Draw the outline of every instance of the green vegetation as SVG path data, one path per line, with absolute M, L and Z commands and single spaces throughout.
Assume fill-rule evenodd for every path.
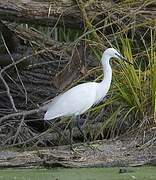
M 7 180 L 14 180 L 12 179 L 21 180 L 57 180 L 85 180 L 102 180 L 100 179 L 106 180 L 110 180 L 108 179 L 115 180 L 130 180 L 134 179 L 141 180 L 154 180 L 156 177 L 156 173 L 155 175 L 156 168 L 154 167 L 143 167 L 139 168 L 127 168 L 129 172 L 125 173 L 119 173 L 119 168 L 92 168 L 72 169 L 64 169 L 58 168 L 49 170 L 43 169 L 32 169 L 34 170 L 28 169 L 18 169 L 10 170 L 12 169 L 4 170 L 0 170 L 0 179 Z

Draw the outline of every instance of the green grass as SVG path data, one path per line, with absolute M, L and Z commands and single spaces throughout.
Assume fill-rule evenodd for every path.
M 141 167 L 139 168 L 126 168 L 134 172 L 124 173 L 119 173 L 119 168 L 88 168 L 74 169 L 76 168 L 70 169 L 56 168 L 48 170 L 44 169 L 16 169 L 0 170 L 0 179 L 5 180 L 44 180 L 94 180 L 130 180 L 134 179 L 139 180 L 155 180 L 156 178 L 156 167 Z

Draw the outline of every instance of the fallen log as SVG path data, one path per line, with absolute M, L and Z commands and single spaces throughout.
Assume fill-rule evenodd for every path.
M 0 19 L 3 20 L 18 22 L 23 23 L 29 23 L 41 25 L 55 26 L 57 24 L 63 24 L 63 23 L 69 26 L 76 27 L 80 27 L 82 26 L 82 22 L 79 15 L 80 15 L 75 3 L 74 2 L 70 0 L 65 2 L 61 0 L 62 1 L 51 1 L 50 3 L 46 1 L 36 1 L 32 0 L 26 1 L 21 1 L 11 0 L 7 1 L 1 0 L 0 3 Z M 75 19 L 74 21 L 72 20 Z
M 11 22 L 28 23 L 47 26 L 51 26 L 64 25 L 68 27 L 83 29 L 83 17 L 82 12 L 79 8 L 79 3 L 84 8 L 87 13 L 88 18 L 95 24 L 103 21 L 108 16 L 114 21 L 120 24 L 127 22 L 127 17 L 134 19 L 136 23 L 136 18 L 143 22 L 143 21 L 148 20 L 148 21 L 156 18 L 156 5 L 155 1 L 149 1 L 144 3 L 140 0 L 140 1 L 125 3 L 116 3 L 112 0 L 106 1 L 108 0 L 102 0 L 88 1 L 84 2 L 79 0 L 68 0 L 50 1 L 52 2 L 46 1 L 24 0 L 20 1 L 12 0 L 4 1 L 6 0 L 0 0 L 0 20 L 6 20 Z M 113 14 L 111 12 L 113 8 Z M 114 13 L 114 8 L 116 10 Z
M 155 160 L 156 154 L 156 148 L 155 144 L 145 146 L 141 150 L 139 147 L 140 141 L 134 137 L 134 139 L 130 138 L 119 139 L 111 140 L 96 141 L 89 144 L 74 144 L 75 152 L 71 152 L 69 149 L 69 146 L 60 146 L 52 148 L 42 148 L 35 150 L 23 150 L 22 152 L 17 149 L 16 151 L 10 150 L 1 150 L 0 155 L 0 168 L 17 167 L 25 167 L 29 168 L 36 167 L 67 167 L 115 167 L 132 166 L 151 165 L 155 165 L 156 159 Z

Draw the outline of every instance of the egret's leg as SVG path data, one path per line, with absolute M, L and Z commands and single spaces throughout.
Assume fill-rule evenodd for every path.
M 72 118 L 69 124 L 69 128 L 70 138 L 70 149 L 73 150 L 73 144 L 72 146 L 73 142 L 73 121 Z
M 81 123 L 80 122 L 80 115 L 77 115 L 76 118 L 76 123 L 79 130 L 83 136 L 84 140 L 84 142 L 87 142 L 87 138 L 84 132 L 81 127 L 82 127 Z

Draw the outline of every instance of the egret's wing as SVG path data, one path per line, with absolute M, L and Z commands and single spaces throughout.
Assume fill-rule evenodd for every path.
M 87 110 L 93 105 L 96 99 L 96 89 L 97 83 L 91 82 L 92 83 L 87 83 L 81 84 L 77 86 L 72 88 L 66 92 L 61 95 L 58 96 L 49 104 L 48 109 L 44 117 L 45 120 L 48 120 L 53 119 L 57 117 L 75 115 L 84 113 Z

